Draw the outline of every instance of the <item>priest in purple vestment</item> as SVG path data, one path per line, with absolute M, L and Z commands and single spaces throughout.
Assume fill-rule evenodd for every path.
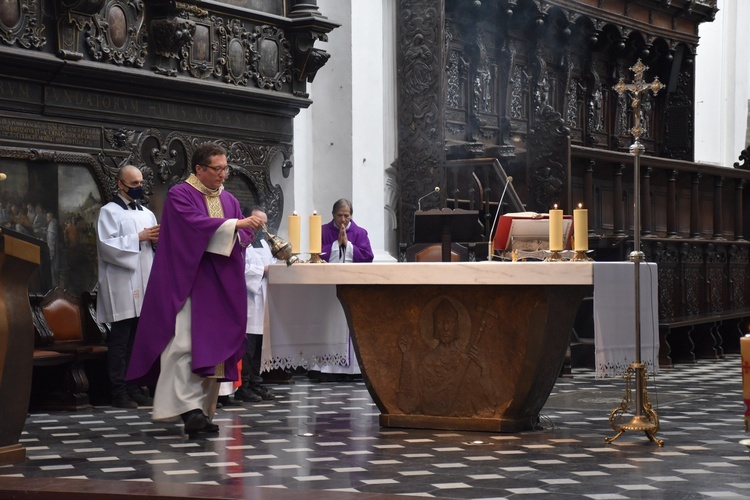
M 185 182 L 170 188 L 164 204 L 159 242 L 149 280 L 126 379 L 146 384 L 156 383 L 153 417 L 157 422 L 182 417 L 187 435 L 217 432 L 219 427 L 210 421 L 215 409 L 219 380 L 237 380 L 237 363 L 245 350 L 246 307 L 244 273 L 244 248 L 252 242 L 254 232 L 262 226 L 259 217 L 243 217 L 237 199 L 223 189 L 223 182 L 229 174 L 225 149 L 210 142 L 197 147 L 191 159 L 192 173 Z
M 353 211 L 351 202 L 343 198 L 335 202 L 332 212 L 333 219 L 322 227 L 322 233 L 321 258 L 332 263 L 357 262 L 372 262 L 374 257 L 368 235 L 367 230 L 356 225 L 351 218 Z

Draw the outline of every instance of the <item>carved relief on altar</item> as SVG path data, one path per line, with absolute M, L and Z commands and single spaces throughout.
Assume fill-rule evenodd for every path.
M 478 322 L 472 323 L 472 316 L 463 302 L 453 296 L 439 294 L 422 307 L 419 317 L 419 338 L 405 332 L 397 339 L 402 358 L 397 398 L 397 404 L 405 413 L 439 416 L 452 416 L 470 414 L 477 416 L 490 416 L 495 398 L 488 366 L 487 354 L 481 347 L 482 336 L 486 329 L 494 328 L 495 313 L 478 307 Z
M 40 49 L 46 44 L 46 39 L 43 35 L 45 26 L 41 18 L 42 14 L 41 0 L 7 0 L 0 3 L 0 41 L 8 45 L 17 45 L 24 48 Z

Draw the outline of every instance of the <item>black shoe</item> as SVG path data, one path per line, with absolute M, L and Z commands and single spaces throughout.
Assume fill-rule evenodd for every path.
M 230 406 L 241 406 L 240 403 L 232 399 L 229 395 L 224 395 L 226 396 L 218 396 L 217 401 L 217 408 L 225 407 Z
M 138 407 L 138 404 L 127 394 L 123 393 L 121 394 L 113 395 L 112 400 L 112 406 L 118 408 L 126 408 L 133 409 Z
M 215 433 L 219 431 L 218 425 L 211 423 L 201 410 L 196 409 L 185 413 L 182 416 L 184 423 L 184 431 L 192 438 L 201 433 Z
M 261 385 L 251 386 L 251 391 L 262 398 L 262 400 L 271 400 L 275 399 L 275 395 L 269 391 L 266 387 Z
M 247 389 L 243 386 L 238 389 L 235 393 L 235 400 L 242 402 L 259 402 L 263 400 L 262 397 L 251 390 Z
M 138 406 L 153 406 L 153 398 L 150 397 L 140 392 L 135 392 L 127 394 Z

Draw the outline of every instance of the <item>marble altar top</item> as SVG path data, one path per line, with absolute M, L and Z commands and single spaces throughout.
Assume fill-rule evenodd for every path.
M 269 266 L 268 280 L 270 284 L 321 285 L 353 284 L 358 285 L 426 285 L 439 284 L 462 285 L 593 285 L 593 262 L 497 262 L 484 261 L 445 263 L 440 262 L 418 263 L 356 263 L 334 264 L 324 263 L 318 264 L 298 263 L 289 267 L 281 263 Z

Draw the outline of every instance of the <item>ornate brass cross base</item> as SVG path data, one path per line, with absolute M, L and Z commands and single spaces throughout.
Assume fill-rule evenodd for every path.
M 661 447 L 665 442 L 655 437 L 655 433 L 659 431 L 659 422 L 657 413 L 652 409 L 647 395 L 646 386 L 647 375 L 645 365 L 641 363 L 633 363 L 627 370 L 625 377 L 626 381 L 625 393 L 619 407 L 615 408 L 610 415 L 609 421 L 611 426 L 617 433 L 614 437 L 605 438 L 605 443 L 609 444 L 620 437 L 626 431 L 643 431 L 651 442 L 655 442 Z M 623 424 L 619 423 L 623 418 L 625 413 L 631 408 L 632 398 L 632 381 L 635 377 L 636 383 L 635 414 L 629 422 Z

